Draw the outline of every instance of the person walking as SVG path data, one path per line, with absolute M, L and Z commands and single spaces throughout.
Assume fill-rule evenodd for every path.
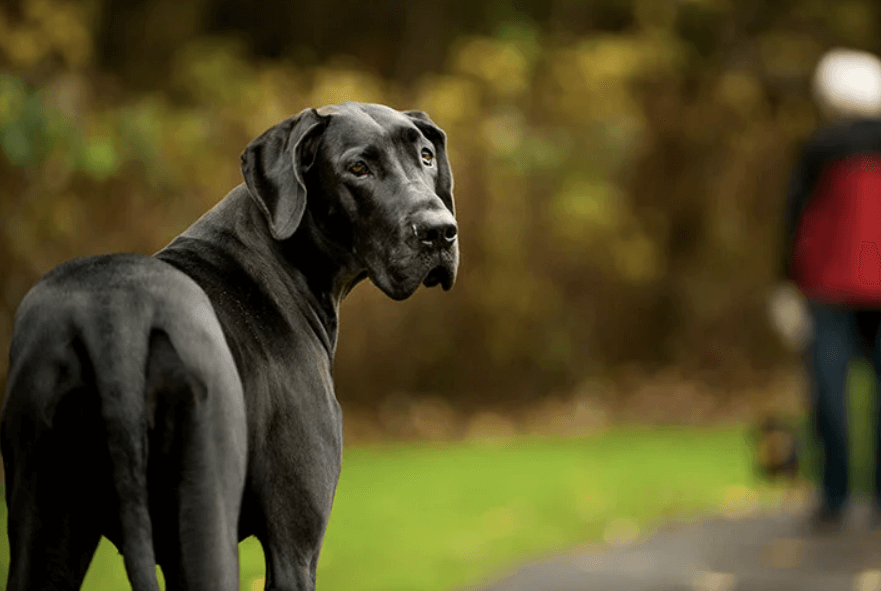
M 846 392 L 847 375 L 852 357 L 863 352 L 870 355 L 877 379 L 881 378 L 881 184 L 881 60 L 869 53 L 837 48 L 825 54 L 816 67 L 813 82 L 814 97 L 826 124 L 804 145 L 791 179 L 785 207 L 785 245 L 781 272 L 786 281 L 777 291 L 777 325 L 790 342 L 804 352 L 811 391 L 810 401 L 814 426 L 823 451 L 821 500 L 811 518 L 815 527 L 840 526 L 849 495 L 849 460 Z M 874 522 L 878 524 L 881 505 L 881 430 L 876 429 L 875 454 L 875 503 Z

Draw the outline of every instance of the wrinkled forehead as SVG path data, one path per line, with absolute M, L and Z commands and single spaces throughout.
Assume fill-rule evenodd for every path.
M 331 116 L 325 135 L 325 141 L 342 150 L 368 144 L 387 144 L 391 142 L 403 141 L 411 144 L 417 141 L 422 135 L 410 118 L 395 109 L 381 105 L 357 103 L 343 103 L 318 109 L 319 114 Z

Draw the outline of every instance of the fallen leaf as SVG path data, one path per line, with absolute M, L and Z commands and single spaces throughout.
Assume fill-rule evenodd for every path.
M 857 591 L 881 591 L 881 571 L 877 570 L 865 570 L 855 577 L 854 590 Z
M 769 566 L 780 569 L 795 568 L 801 565 L 804 559 L 804 541 L 797 539 L 782 538 L 773 540 L 767 545 L 765 558 Z
M 712 572 L 708 571 L 698 571 L 694 577 L 692 586 L 695 591 L 733 591 L 736 580 L 733 574 L 729 573 Z

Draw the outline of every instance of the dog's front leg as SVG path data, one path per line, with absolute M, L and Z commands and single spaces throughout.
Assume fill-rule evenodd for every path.
M 316 587 L 316 575 L 317 559 L 306 562 L 294 552 L 281 551 L 268 545 L 264 545 L 266 565 L 265 591 L 314 591 Z
M 274 591 L 311 591 L 315 589 L 318 559 L 330 514 L 341 465 L 341 438 L 306 445 L 301 441 L 283 441 L 303 434 L 292 429 L 290 433 L 277 433 L 272 445 L 264 449 L 256 469 L 254 493 L 260 515 L 257 536 L 263 546 L 266 563 L 266 589 Z M 310 449 L 309 455 L 289 452 L 298 449 Z
M 325 511 L 315 511 L 316 507 L 294 502 L 288 499 L 288 508 L 276 512 L 267 519 L 265 536 L 261 540 L 264 550 L 266 565 L 266 591 L 311 591 L 315 590 L 317 565 L 330 508 L 328 503 Z

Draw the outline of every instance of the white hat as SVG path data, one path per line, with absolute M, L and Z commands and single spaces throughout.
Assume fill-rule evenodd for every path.
M 876 117 L 881 115 L 881 60 L 871 53 L 847 49 L 837 48 L 829 51 L 821 59 L 816 68 L 813 80 L 813 90 L 815 99 L 822 110 L 833 116 L 846 117 Z

